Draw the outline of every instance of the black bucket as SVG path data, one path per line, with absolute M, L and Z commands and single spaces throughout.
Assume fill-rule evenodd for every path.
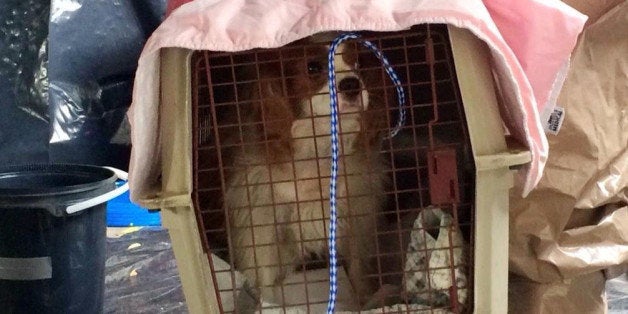
M 118 176 L 113 170 L 101 167 L 78 165 L 33 165 L 0 168 L 0 313 L 101 313 L 103 309 L 104 287 L 104 272 L 106 248 L 106 201 L 124 192 L 115 189 L 115 182 Z

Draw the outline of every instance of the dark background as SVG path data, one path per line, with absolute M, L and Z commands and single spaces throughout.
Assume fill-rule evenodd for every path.
M 140 52 L 146 40 L 163 18 L 167 0 L 116 0 L 36 1 L 0 0 L 0 165 L 45 162 L 81 163 L 112 166 L 127 169 L 130 151 L 128 129 L 123 121 L 131 101 L 133 77 Z

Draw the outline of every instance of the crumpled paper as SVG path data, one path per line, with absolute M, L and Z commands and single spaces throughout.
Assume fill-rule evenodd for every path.
M 539 185 L 526 199 L 511 193 L 510 240 L 510 269 L 516 279 L 510 282 L 510 312 L 515 313 L 605 313 L 606 305 L 603 295 L 606 278 L 624 272 L 628 263 L 628 137 L 628 53 L 628 1 L 616 6 L 585 30 L 572 56 L 571 68 L 557 103 L 565 109 L 565 119 L 559 134 L 549 137 L 550 153 L 544 176 Z M 588 1 L 568 1 L 577 8 L 596 8 L 591 12 L 598 14 L 613 1 L 601 1 L 598 7 Z

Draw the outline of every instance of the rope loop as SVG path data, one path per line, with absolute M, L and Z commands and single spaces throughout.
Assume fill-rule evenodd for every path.
M 327 310 L 327 314 L 333 314 L 335 310 L 338 284 L 337 281 L 337 261 L 336 240 L 337 218 L 336 190 L 338 170 L 338 152 L 339 148 L 338 119 L 338 98 L 336 86 L 336 79 L 334 59 L 337 48 L 343 41 L 350 39 L 359 39 L 360 35 L 353 33 L 344 33 L 334 39 L 331 44 L 328 54 L 328 78 L 330 99 L 331 119 L 330 127 L 331 129 L 331 148 L 332 158 L 331 163 L 330 194 L 330 214 L 329 237 L 329 261 L 330 267 L 329 282 L 329 296 Z M 388 61 L 374 44 L 367 40 L 360 40 L 360 43 L 371 50 L 383 64 L 386 72 L 395 85 L 399 103 L 399 117 L 396 125 L 386 138 L 392 138 L 398 133 L 405 123 L 406 115 L 404 106 L 406 99 L 404 91 L 402 87 L 401 81 Z

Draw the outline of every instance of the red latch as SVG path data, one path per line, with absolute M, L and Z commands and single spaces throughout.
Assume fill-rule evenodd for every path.
M 453 149 L 443 149 L 445 150 L 432 151 L 428 151 L 429 191 L 430 189 L 431 204 L 436 205 L 459 203 L 459 187 L 457 173 L 456 151 Z

